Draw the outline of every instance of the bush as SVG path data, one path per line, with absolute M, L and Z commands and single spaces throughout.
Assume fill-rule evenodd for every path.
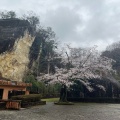
M 75 102 L 87 102 L 100 103 L 120 103 L 120 98 L 67 98 L 68 101 Z
M 31 94 L 29 95 L 24 95 L 12 96 L 12 98 L 10 99 L 15 100 L 21 100 L 22 103 L 27 102 L 37 102 L 41 101 L 41 95 L 39 94 Z

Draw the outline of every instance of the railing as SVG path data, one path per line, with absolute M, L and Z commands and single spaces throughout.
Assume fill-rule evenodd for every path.
M 7 101 L 6 104 L 6 108 L 9 109 L 15 109 L 19 110 L 21 107 L 21 100 L 9 100 L 11 101 Z
M 21 107 L 21 100 L 0 100 L 0 102 L 4 102 L 6 105 L 6 109 L 14 109 L 19 110 Z

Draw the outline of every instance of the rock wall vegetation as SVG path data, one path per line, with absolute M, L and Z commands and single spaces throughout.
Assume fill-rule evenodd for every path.
M 33 28 L 30 26 L 29 22 L 25 20 L 13 19 L 5 19 L 1 20 L 0 21 L 0 72 L 2 76 L 3 77 L 12 80 L 18 81 L 22 81 L 22 79 L 26 70 L 28 69 L 28 65 L 30 60 L 29 57 L 30 48 L 35 38 L 32 31 Z

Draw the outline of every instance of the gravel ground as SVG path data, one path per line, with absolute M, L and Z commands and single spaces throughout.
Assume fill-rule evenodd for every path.
M 35 106 L 30 108 L 18 110 L 0 110 L 0 120 L 120 120 L 120 104 L 105 104 L 87 103 L 75 103 L 75 105 L 54 105 L 54 104 L 50 102 L 45 105 Z

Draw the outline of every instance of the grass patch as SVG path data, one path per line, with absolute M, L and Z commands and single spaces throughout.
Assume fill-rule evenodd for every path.
M 48 98 L 46 99 L 41 99 L 42 101 L 51 102 L 55 102 L 59 101 L 59 98 Z

